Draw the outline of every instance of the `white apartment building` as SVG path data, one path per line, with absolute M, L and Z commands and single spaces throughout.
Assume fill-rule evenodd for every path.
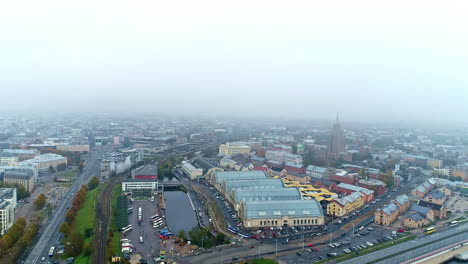
M 17 205 L 16 196 L 16 188 L 0 188 L 0 235 L 4 235 L 14 223 L 15 215 L 15 209 Z

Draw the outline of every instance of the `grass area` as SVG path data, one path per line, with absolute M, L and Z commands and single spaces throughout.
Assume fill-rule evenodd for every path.
M 354 252 L 349 253 L 335 257 L 322 260 L 315 263 L 323 263 L 327 262 L 332 261 L 338 262 L 347 260 L 356 257 L 371 253 L 380 250 L 384 249 L 403 242 L 411 240 L 416 238 L 416 236 L 412 234 L 410 235 L 405 235 L 396 239 L 388 241 L 360 250 L 359 251 L 359 255 L 358 255 Z
M 59 185 L 61 186 L 59 187 L 65 188 L 69 188 L 74 184 L 72 183 L 64 183 Z
M 122 256 L 121 253 L 120 234 L 116 225 L 116 224 L 117 202 L 119 197 L 121 194 L 121 184 L 117 184 L 112 193 L 111 199 L 112 209 L 112 216 L 110 225 L 109 229 L 110 229 L 113 235 L 111 238 L 112 250 L 112 252 L 110 252 L 110 255 L 118 255 Z
M 91 228 L 94 232 L 96 217 L 96 208 L 99 192 L 104 188 L 105 184 L 101 184 L 93 190 L 89 191 L 86 195 L 85 201 L 82 208 L 78 212 L 74 223 L 71 231 L 80 234 L 84 238 L 85 244 L 89 243 L 92 245 L 94 237 L 94 233 L 90 236 L 86 237 L 86 230 Z M 85 256 L 82 254 L 76 258 L 75 263 L 78 264 L 83 264 L 90 263 L 91 256 Z

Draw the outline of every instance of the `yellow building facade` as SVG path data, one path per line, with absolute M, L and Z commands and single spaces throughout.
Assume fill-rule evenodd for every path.
M 364 199 L 363 195 L 358 192 L 355 192 L 345 197 L 331 201 L 327 206 L 327 214 L 335 216 L 340 217 L 344 216 L 350 213 L 364 205 Z

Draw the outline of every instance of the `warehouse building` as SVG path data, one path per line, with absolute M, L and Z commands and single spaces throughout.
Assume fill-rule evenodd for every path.
M 258 189 L 253 188 L 247 189 L 235 188 L 232 189 L 230 197 L 232 197 L 231 203 L 234 204 L 235 211 L 238 211 L 241 201 L 259 201 L 282 200 L 302 200 L 301 192 L 296 188 L 274 188 L 264 189 L 266 188 Z
M 230 199 L 229 196 L 232 190 L 236 188 L 245 189 L 264 189 L 279 188 L 283 188 L 284 186 L 284 182 L 280 179 L 262 179 L 258 180 L 237 180 L 223 181 L 219 190 L 226 198 Z
M 266 173 L 263 171 L 219 171 L 221 172 L 216 172 L 210 180 L 211 184 L 214 186 L 219 190 L 223 181 L 229 180 L 253 180 L 266 179 L 267 177 Z
M 241 202 L 238 213 L 246 228 L 254 228 L 276 226 L 292 226 L 315 225 L 324 225 L 324 218 L 321 206 L 319 202 L 314 199 L 312 200 L 299 200 L 292 202 L 288 200 L 252 201 Z

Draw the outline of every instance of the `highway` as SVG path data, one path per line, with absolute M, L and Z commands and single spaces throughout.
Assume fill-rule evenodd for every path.
M 468 225 L 461 225 L 456 227 L 452 228 L 419 238 L 368 254 L 345 261 L 340 263 L 350 264 L 355 263 L 374 263 L 387 264 L 400 263 L 410 259 L 433 251 L 448 245 L 464 240 L 468 235 Z
M 61 224 L 64 220 L 65 212 L 69 209 L 67 209 L 71 204 L 74 195 L 79 189 L 82 184 L 87 184 L 92 177 L 99 173 L 100 165 L 100 160 L 105 152 L 105 149 L 100 149 L 89 153 L 88 159 L 83 170 L 79 175 L 73 184 L 66 193 L 66 198 L 59 202 L 56 209 L 53 213 L 53 216 L 45 225 L 42 229 L 41 235 L 33 247 L 24 263 L 29 264 L 33 264 L 40 263 L 41 258 L 44 257 L 48 258 L 48 253 L 51 246 L 56 246 L 60 239 L 61 235 L 58 230 Z

